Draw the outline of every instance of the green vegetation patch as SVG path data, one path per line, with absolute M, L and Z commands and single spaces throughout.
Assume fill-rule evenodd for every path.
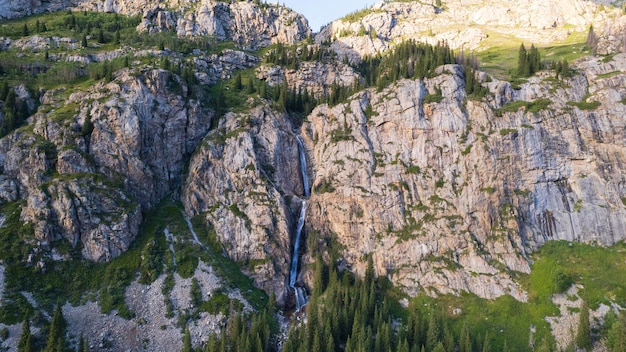
M 626 246 L 623 242 L 607 248 L 578 243 L 572 243 L 564 241 L 549 241 L 534 255 L 536 259 L 533 265 L 530 280 L 531 292 L 534 298 L 540 299 L 548 297 L 555 293 L 562 292 L 564 287 L 563 281 L 568 279 L 572 282 L 584 286 L 578 294 L 588 302 L 591 308 L 595 309 L 601 303 L 614 302 L 622 306 L 626 305 Z
M 594 110 L 600 106 L 601 104 L 600 102 L 596 101 L 589 102 L 585 101 L 577 102 L 569 101 L 571 102 L 567 102 L 567 105 L 576 107 L 580 109 L 581 110 Z
M 527 112 L 534 113 L 547 109 L 552 102 L 550 99 L 543 98 L 539 98 L 531 102 L 524 101 L 522 100 L 514 101 L 504 105 L 500 108 L 494 110 L 495 115 L 501 117 L 504 113 L 509 112 L 516 112 L 523 107 Z

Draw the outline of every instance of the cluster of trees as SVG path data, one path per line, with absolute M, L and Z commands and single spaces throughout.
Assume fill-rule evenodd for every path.
M 490 351 L 490 337 L 476 338 L 471 332 L 466 325 L 458 336 L 454 335 L 441 311 L 435 308 L 426 316 L 421 316 L 416 310 L 412 310 L 406 320 L 399 323 L 396 317 L 392 313 L 388 301 L 381 292 L 380 285 L 375 278 L 371 258 L 368 262 L 368 267 L 364 279 L 355 278 L 348 272 L 339 273 L 334 267 L 324 268 L 322 261 L 318 258 L 316 265 L 313 293 L 307 307 L 307 323 L 299 328 L 293 327 L 283 346 L 284 352 L 315 351 L 377 352 L 390 351 L 409 352 L 434 351 L 438 352 L 467 351 Z
M 558 78 L 562 78 L 571 77 L 573 73 L 572 70 L 569 65 L 568 60 L 564 59 L 560 61 L 557 61 L 554 67 L 555 67 L 555 71 L 557 79 Z
M 541 56 L 538 49 L 532 44 L 529 50 L 525 48 L 524 44 L 521 44 L 518 53 L 518 63 L 516 73 L 518 77 L 528 77 L 532 75 L 541 69 Z
M 479 67 L 479 61 L 477 57 L 473 55 L 466 55 L 462 50 L 456 57 L 456 63 L 464 67 L 465 83 L 465 88 L 467 96 L 471 98 L 479 99 L 483 97 L 489 92 L 488 88 L 483 87 L 479 80 L 476 77 L 476 72 Z
M 326 57 L 331 57 L 335 55 L 334 51 L 330 51 L 323 47 L 310 45 L 312 40 L 308 39 L 303 46 L 299 46 L 287 47 L 281 43 L 277 44 L 275 49 L 270 51 L 264 58 L 265 62 L 270 64 L 279 65 L 291 69 L 296 69 L 299 61 L 323 61 Z
M 272 334 L 276 332 L 276 325 L 269 322 L 274 318 L 267 315 L 274 313 L 274 306 L 271 301 L 269 307 L 257 314 L 246 314 L 237 309 L 232 304 L 226 327 L 219 337 L 213 333 L 203 348 L 198 350 L 198 352 L 247 352 L 252 351 L 265 352 L 274 351 L 274 347 L 271 338 Z M 188 329 L 183 340 L 183 352 L 193 352 L 190 339 L 187 338 L 188 334 Z
M 69 351 L 67 342 L 65 338 L 67 325 L 66 321 L 62 314 L 61 305 L 57 304 L 55 311 L 49 326 L 46 342 L 42 349 L 37 347 L 37 342 L 32 334 L 30 326 L 30 321 L 29 317 L 25 317 L 22 327 L 22 333 L 18 342 L 17 348 L 17 352 L 32 352 L 36 351 L 47 352 L 64 352 Z M 77 352 L 88 352 L 89 350 L 88 344 L 81 335 L 80 341 Z
M 0 137 L 4 136 L 23 124 L 23 123 L 29 115 L 29 110 L 26 102 L 17 99 L 17 95 L 14 89 L 9 87 L 7 81 L 0 82 L 0 102 L 3 102 L 2 107 L 3 117 L 1 122 L 0 120 Z
M 404 78 L 421 78 L 434 76 L 436 68 L 442 65 L 456 63 L 454 54 L 447 44 L 441 43 L 434 46 L 429 44 L 419 43 L 413 40 L 408 40 L 396 46 L 393 51 L 388 54 L 365 58 L 358 68 L 361 74 L 365 79 L 366 86 L 370 87 L 374 86 L 381 89 L 398 80 Z

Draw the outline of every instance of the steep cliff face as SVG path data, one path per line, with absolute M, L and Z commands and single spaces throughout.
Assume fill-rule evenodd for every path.
M 303 92 L 305 90 L 310 94 L 321 97 L 329 93 L 329 87 L 335 85 L 343 87 L 353 87 L 361 81 L 360 75 L 350 66 L 346 64 L 334 62 L 330 63 L 325 63 L 316 61 L 300 62 L 297 68 L 293 69 L 287 69 L 280 66 L 261 65 L 256 70 L 256 76 L 271 86 L 281 85 L 285 80 L 290 90 Z
M 182 6 L 177 10 L 165 10 L 158 7 L 144 12 L 142 22 L 138 28 L 139 31 L 157 32 L 167 30 L 174 30 L 179 36 L 202 35 L 210 35 L 222 40 L 226 39 L 233 40 L 243 47 L 254 49 L 276 43 L 292 44 L 307 37 L 311 32 L 307 21 L 304 17 L 288 8 L 281 6 L 272 6 L 256 4 L 251 2 L 234 2 L 228 3 L 209 0 L 205 0 L 198 4 L 190 2 Z
M 623 103 L 626 55 L 620 54 L 607 64 L 592 58 L 579 64 L 580 75 L 559 83 L 550 78 L 550 74 L 533 79 L 516 90 L 507 82 L 488 82 L 493 97 L 484 102 L 467 100 L 464 88 L 464 73 L 459 66 L 449 65 L 440 68 L 440 75 L 423 81 L 402 80 L 380 92 L 370 90 L 357 94 L 347 103 L 333 107 L 319 106 L 301 128 L 312 161 L 313 189 L 307 220 L 308 228 L 336 238 L 343 246 L 346 261 L 358 272 L 364 272 L 363 255 L 372 253 L 378 275 L 385 275 L 411 295 L 423 290 L 432 293 L 468 291 L 489 299 L 507 293 L 523 301 L 526 295 L 509 277 L 509 271 L 529 272 L 530 268 L 526 253 L 547 240 L 560 239 L 610 245 L 626 237 L 625 126 Z M 546 106 L 530 105 L 517 109 L 507 109 L 507 103 L 522 100 L 540 102 L 546 98 Z M 583 99 L 600 103 L 590 108 L 578 103 Z M 441 99 L 424 99 L 441 90 Z
M 243 113 L 229 113 L 221 119 L 218 129 L 211 131 L 191 159 L 188 174 L 181 196 L 186 212 L 192 216 L 202 216 L 213 230 L 230 258 L 241 263 L 257 286 L 269 292 L 275 292 L 278 302 L 283 303 L 287 293 L 286 281 L 289 275 L 291 246 L 292 211 L 290 201 L 303 193 L 299 172 L 297 143 L 290 123 L 285 114 L 275 112 L 263 102 L 249 100 L 249 104 L 255 107 Z
M 45 247 L 57 239 L 64 238 L 73 246 L 81 245 L 84 258 L 98 261 L 107 260 L 124 252 L 135 237 L 142 219 L 141 210 L 150 208 L 166 195 L 179 187 L 185 162 L 210 126 L 212 113 L 193 100 L 188 101 L 167 89 L 177 85 L 184 93 L 187 88 L 179 77 L 161 70 L 132 71 L 127 70 L 118 72 L 116 79 L 109 83 L 101 83 L 84 92 L 74 92 L 68 95 L 63 89 L 45 92 L 39 112 L 31 117 L 31 126 L 21 129 L 1 141 L 0 158 L 2 162 L 2 197 L 4 201 L 25 200 L 21 216 L 24 221 L 33 225 L 35 239 Z

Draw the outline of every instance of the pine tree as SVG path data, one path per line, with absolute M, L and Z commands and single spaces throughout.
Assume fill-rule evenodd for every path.
M 28 317 L 26 317 L 23 324 L 22 329 L 22 333 L 19 341 L 17 347 L 17 352 L 34 352 L 33 343 L 33 338 L 30 329 L 30 322 Z
M 591 340 L 590 321 L 590 317 L 589 308 L 586 302 L 583 302 L 580 313 L 579 318 L 579 323 L 575 341 L 576 346 L 581 349 L 588 351 L 591 349 L 592 344 Z
M 461 333 L 459 341 L 459 352 L 472 352 L 472 348 L 471 339 L 469 331 L 467 324 L 464 324 Z
M 83 35 L 81 42 L 81 45 L 83 48 L 87 48 L 88 46 L 87 38 L 86 35 Z
M 618 319 L 613 324 L 609 331 L 608 336 L 608 343 L 611 352 L 626 352 L 626 312 L 622 311 Z
M 46 345 L 43 352 L 62 352 L 65 341 L 64 339 L 66 326 L 66 322 L 63 316 L 60 303 L 58 303 L 56 308 L 51 322 L 47 340 Z
M 120 44 L 121 37 L 120 32 L 119 30 L 116 30 L 114 34 L 114 42 L 116 45 Z
M 103 31 L 101 27 L 98 32 L 97 41 L 102 44 L 105 43 L 104 31 Z
M 202 296 L 202 292 L 197 279 L 194 277 L 191 284 L 190 291 L 191 300 L 194 307 L 199 307 L 202 303 L 203 301 Z
M 238 91 L 242 89 L 242 78 L 240 73 L 237 73 L 234 80 L 234 89 Z
M 433 310 L 430 315 L 427 332 L 426 339 L 426 349 L 431 352 L 435 347 L 439 339 L 439 323 L 435 311 Z
M 82 331 L 79 338 L 78 348 L 77 346 L 77 352 L 82 352 L 84 351 L 85 343 Z
M 247 82 L 246 89 L 246 93 L 249 94 L 253 94 L 255 91 L 254 82 L 252 77 L 249 77 L 248 81 Z
M 528 64 L 527 50 L 526 49 L 524 45 L 525 44 L 521 44 L 518 53 L 518 58 L 517 75 L 520 76 L 525 76 L 529 69 Z
M 432 352 L 445 352 L 447 351 L 442 342 L 438 342 L 434 349 L 433 348 Z
M 489 336 L 487 331 L 485 334 L 485 335 L 483 343 L 483 347 L 482 352 L 490 352 L 491 350 L 490 341 Z
M 22 35 L 24 36 L 28 36 L 29 34 L 29 29 L 26 23 L 24 23 L 22 31 Z
M 191 338 L 190 333 L 188 325 L 185 329 L 185 331 L 183 339 L 183 346 L 181 350 L 181 352 L 193 352 L 193 350 L 191 342 Z
M 586 41 L 587 46 L 592 50 L 592 55 L 596 56 L 597 54 L 598 39 L 593 27 L 593 25 L 590 25 Z
M 267 92 L 266 83 L 263 81 L 262 81 L 259 88 L 259 96 L 264 99 L 267 98 Z

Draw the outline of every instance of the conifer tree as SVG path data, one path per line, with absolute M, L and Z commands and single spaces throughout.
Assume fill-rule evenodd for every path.
M 183 340 L 183 346 L 181 350 L 181 352 L 193 352 L 193 350 L 191 342 L 191 338 L 189 328 L 190 327 L 186 326 L 184 335 Z
M 491 350 L 490 342 L 488 332 L 488 330 L 485 334 L 485 336 L 483 342 L 483 347 L 482 352 L 490 352 Z
M 579 318 L 579 323 L 575 341 L 576 346 L 581 349 L 588 351 L 590 350 L 592 346 L 590 326 L 590 321 L 589 308 L 586 302 L 583 302 L 580 313 Z
M 194 307 L 198 307 L 201 305 L 203 301 L 202 296 L 202 292 L 197 279 L 194 277 L 191 284 L 190 291 L 191 300 Z
M 471 339 L 469 331 L 467 324 L 464 324 L 461 333 L 459 341 L 459 352 L 472 352 L 472 348 Z
M 240 90 L 242 89 L 242 78 L 240 73 L 237 73 L 234 80 L 234 89 L 239 91 Z
M 597 54 L 598 39 L 593 27 L 593 25 L 590 25 L 586 41 L 587 46 L 591 49 L 592 53 L 592 55 L 596 56 Z
M 517 75 L 520 76 L 525 76 L 528 71 L 527 52 L 525 47 L 524 44 L 521 44 L 518 53 L 518 58 Z
M 611 352 L 626 352 L 626 312 L 622 311 L 619 316 L 617 320 L 613 324 L 608 334 L 608 343 Z
M 435 311 L 433 310 L 430 315 L 427 332 L 426 339 L 426 349 L 431 352 L 435 347 L 439 339 L 440 332 L 439 331 L 439 323 Z
M 435 347 L 432 351 L 433 352 L 445 352 L 447 351 L 445 347 L 444 346 L 444 345 L 441 341 L 437 343 Z
M 23 323 L 22 328 L 22 332 L 19 342 L 18 340 L 17 351 L 20 352 L 34 352 L 33 342 L 33 338 L 30 329 L 30 321 L 28 317 L 26 317 Z
M 253 94 L 255 91 L 254 82 L 252 77 L 249 77 L 249 78 L 246 85 L 246 93 L 249 94 Z
M 64 349 L 65 337 L 66 322 L 63 316 L 60 303 L 58 303 L 56 308 L 51 322 L 47 340 L 46 345 L 43 352 L 63 352 Z

